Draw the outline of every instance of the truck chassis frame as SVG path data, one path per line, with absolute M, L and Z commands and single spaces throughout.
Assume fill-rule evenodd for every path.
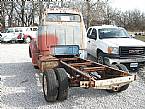
M 45 83 L 47 87 L 48 88 L 42 88 L 44 89 L 44 96 L 47 102 L 48 101 L 49 102 L 59 100 L 65 100 L 67 97 L 68 92 L 68 88 L 71 87 L 80 87 L 85 88 L 104 89 L 110 92 L 119 92 L 127 89 L 129 85 L 132 81 L 136 80 L 136 75 L 132 75 L 127 71 L 122 71 L 125 69 L 121 69 L 120 65 L 115 65 L 119 67 L 115 67 L 115 68 L 100 64 L 90 60 L 82 59 L 78 57 L 62 58 L 64 57 L 59 56 L 57 57 L 52 57 L 45 59 L 47 58 L 43 57 L 44 60 L 40 59 L 39 62 L 39 67 L 43 73 L 44 76 L 46 72 L 48 74 L 47 70 L 51 70 L 50 69 L 54 71 L 56 76 L 56 81 L 58 81 L 58 83 L 56 82 L 57 85 L 56 86 L 58 90 L 58 92 L 54 98 L 53 99 L 49 99 L 52 95 L 46 94 L 45 92 L 50 93 L 52 93 L 51 92 L 48 87 L 51 86 L 50 83 L 50 82 Z M 64 91 L 62 92 L 59 98 L 59 87 L 60 89 L 61 87 L 65 87 L 65 88 L 60 91 L 60 92 Z M 52 77 L 47 76 L 49 77 L 46 77 L 48 80 Z M 65 81 L 61 84 L 60 82 L 62 82 L 64 78 Z M 68 75 L 64 77 L 60 77 L 63 75 Z M 52 81 L 54 82 L 54 77 Z M 61 97 L 64 95 L 66 97 Z M 58 71 L 61 70 L 63 71 Z M 58 72 L 57 74 L 55 73 Z M 67 94 L 63 94 L 66 93 L 67 93 Z

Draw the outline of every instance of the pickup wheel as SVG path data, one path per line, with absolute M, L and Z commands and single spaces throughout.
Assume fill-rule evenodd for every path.
M 121 64 L 117 64 L 116 66 L 120 69 L 118 70 L 122 70 L 128 72 L 129 72 L 129 71 L 125 65 Z
M 115 64 L 117 65 L 112 65 L 110 66 L 116 69 L 118 69 L 124 71 L 129 72 L 126 66 L 122 64 Z M 129 87 L 129 84 L 126 84 L 126 85 L 119 87 L 118 90 L 114 91 L 115 90 L 106 90 L 111 93 L 124 91 L 125 90 Z
M 68 79 L 67 73 L 64 68 L 57 68 L 55 71 L 57 78 L 59 86 L 58 91 L 58 95 L 57 100 L 62 101 L 66 99 L 67 99 L 68 93 L 69 84 Z
M 42 86 L 43 84 L 43 89 L 44 97 L 47 102 L 55 102 L 57 100 L 58 90 L 58 82 L 56 78 L 56 75 L 53 69 L 50 69 L 46 71 L 43 73 L 43 82 Z
M 126 90 L 129 86 L 129 84 L 127 84 L 119 88 L 118 92 L 120 92 Z
M 104 64 L 104 53 L 103 52 L 99 52 L 97 58 L 97 62 L 101 64 Z
M 117 64 L 116 66 L 120 69 L 118 70 L 123 70 L 124 71 L 129 72 L 129 71 L 125 65 L 121 64 Z M 120 86 L 119 92 L 126 90 L 129 86 L 129 84 L 127 84 L 125 85 L 121 87 Z

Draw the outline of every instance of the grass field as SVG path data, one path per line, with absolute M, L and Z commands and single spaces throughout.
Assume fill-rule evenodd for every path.
M 145 36 L 135 36 L 135 38 L 141 40 L 145 42 Z

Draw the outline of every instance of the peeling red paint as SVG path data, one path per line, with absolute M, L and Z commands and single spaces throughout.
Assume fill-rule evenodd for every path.
M 38 39 L 39 43 L 38 42 L 39 46 L 39 50 L 42 51 L 47 51 L 51 52 L 52 51 L 51 46 L 57 45 L 58 41 L 58 37 L 52 34 L 46 34 L 48 35 L 43 34 L 39 36 L 38 35 Z

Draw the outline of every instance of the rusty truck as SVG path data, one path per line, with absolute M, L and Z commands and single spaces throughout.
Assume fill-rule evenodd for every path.
M 129 73 L 126 67 L 121 64 L 114 65 L 110 66 L 103 65 L 94 61 L 86 59 L 87 54 L 86 50 L 86 46 L 87 40 L 86 31 L 82 15 L 79 11 L 75 9 L 59 8 L 50 8 L 42 10 L 42 14 L 41 18 L 39 22 L 37 37 L 30 42 L 29 49 L 29 54 L 32 59 L 32 63 L 34 67 L 39 69 L 43 73 L 42 82 L 44 97 L 47 102 L 63 101 L 63 100 L 67 99 L 68 95 L 68 89 L 71 87 L 79 87 L 86 88 L 103 89 L 109 92 L 120 92 L 126 90 L 129 86 L 130 83 L 136 79 L 136 75 L 133 75 Z

